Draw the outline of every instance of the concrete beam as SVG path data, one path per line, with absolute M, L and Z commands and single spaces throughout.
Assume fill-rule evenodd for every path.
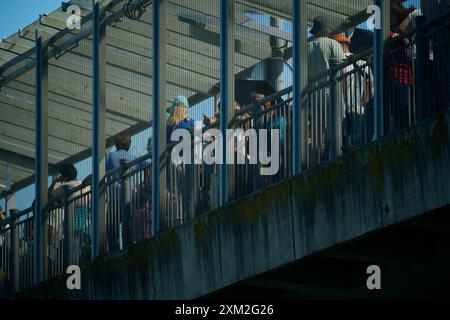
M 199 297 L 275 269 L 297 262 L 319 252 L 364 236 L 369 236 L 411 219 L 422 216 L 438 208 L 449 208 L 450 192 L 448 185 L 450 178 L 450 112 L 433 118 L 380 140 L 299 175 L 260 191 L 244 199 L 230 203 L 205 216 L 163 233 L 152 239 L 130 248 L 126 251 L 105 257 L 82 270 L 82 286 L 85 290 L 67 290 L 64 276 L 25 293 L 22 297 L 36 296 L 50 298 L 81 299 L 190 299 Z M 443 245 L 441 255 L 447 255 Z M 365 269 L 361 267 L 361 273 L 365 276 Z M 341 261 L 343 268 L 348 266 Z M 315 277 L 321 277 L 320 271 Z

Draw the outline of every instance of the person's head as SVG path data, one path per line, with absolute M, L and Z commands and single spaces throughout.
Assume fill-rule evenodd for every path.
M 336 40 L 341 46 L 345 54 L 346 53 L 350 53 L 350 48 L 351 40 L 343 34 L 336 34 L 332 36 L 331 35 L 331 39 Z
M 330 24 L 328 20 L 325 16 L 317 16 L 313 21 L 313 26 L 310 32 L 315 38 L 320 37 L 328 37 L 333 30 L 332 29 Z
M 183 106 L 175 106 L 173 107 L 172 107 L 170 115 L 167 121 L 167 125 L 171 126 L 175 126 L 182 122 L 184 120 L 189 120 L 188 110 L 187 107 Z
M 187 99 L 185 96 L 179 95 L 180 96 L 176 96 L 168 110 L 170 114 L 170 115 L 167 121 L 168 125 L 177 125 L 184 120 L 188 120 L 189 119 L 188 112 L 189 104 Z
M 119 133 L 115 138 L 115 144 L 116 150 L 123 150 L 127 151 L 130 149 L 131 145 L 131 135 L 128 133 Z
M 71 181 L 76 179 L 77 177 L 77 171 L 74 165 L 71 163 L 66 162 L 66 163 L 61 164 L 59 168 L 59 172 L 61 176 L 63 181 Z

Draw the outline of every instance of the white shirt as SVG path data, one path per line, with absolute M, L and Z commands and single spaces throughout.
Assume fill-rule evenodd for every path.
M 345 117 L 345 112 L 360 114 L 360 115 L 364 114 L 364 102 L 363 98 L 365 93 L 366 88 L 366 84 L 369 80 L 372 84 L 374 80 L 372 72 L 369 66 L 367 66 L 347 76 L 341 80 L 341 84 L 343 92 L 342 98 L 343 102 L 342 104 L 344 108 L 343 113 Z M 362 60 L 359 60 L 354 63 L 348 66 L 342 70 L 342 74 L 344 75 L 354 70 L 355 70 L 355 66 L 362 66 L 366 64 L 366 62 Z M 352 54 L 350 53 L 346 53 L 347 58 L 351 58 Z M 373 91 L 373 85 L 372 88 Z

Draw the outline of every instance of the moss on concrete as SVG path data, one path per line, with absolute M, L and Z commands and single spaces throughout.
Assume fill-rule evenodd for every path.
M 168 252 L 175 253 L 179 253 L 180 249 L 180 241 L 178 233 L 174 230 L 169 231 L 153 239 L 147 240 L 141 243 L 130 246 L 127 250 L 126 256 L 124 258 L 124 262 L 127 269 L 134 266 L 139 266 L 144 267 L 148 265 L 149 261 L 150 254 L 162 255 Z
M 372 183 L 372 187 L 374 192 L 374 198 L 377 205 L 381 208 L 383 203 L 383 186 L 384 182 L 383 169 L 382 159 L 381 154 L 377 147 L 369 150 L 368 161 L 368 166 Z
M 343 177 L 354 175 L 355 163 L 354 161 L 339 159 L 332 163 L 327 163 L 315 169 L 311 170 L 307 173 L 291 180 L 290 181 L 292 192 L 301 196 L 302 201 L 309 202 L 314 200 L 317 196 L 322 196 L 324 190 L 328 190 L 332 187 L 341 184 Z
M 210 240 L 211 238 L 211 228 L 212 220 L 206 218 L 202 218 L 194 222 L 194 234 L 198 242 L 203 243 Z
M 109 281 L 110 279 L 114 279 L 114 277 L 119 276 L 123 271 L 125 266 L 122 260 L 115 258 L 108 259 L 97 259 L 89 266 L 90 276 L 97 281 Z

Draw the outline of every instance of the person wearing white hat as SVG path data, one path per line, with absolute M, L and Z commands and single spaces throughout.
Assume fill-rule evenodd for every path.
M 194 130 L 195 120 L 190 118 L 188 114 L 188 110 L 189 106 L 188 101 L 186 97 L 181 95 L 176 97 L 173 101 L 171 107 L 167 110 L 171 113 L 167 121 L 167 139 L 169 143 L 170 137 L 173 130 L 181 128 Z

